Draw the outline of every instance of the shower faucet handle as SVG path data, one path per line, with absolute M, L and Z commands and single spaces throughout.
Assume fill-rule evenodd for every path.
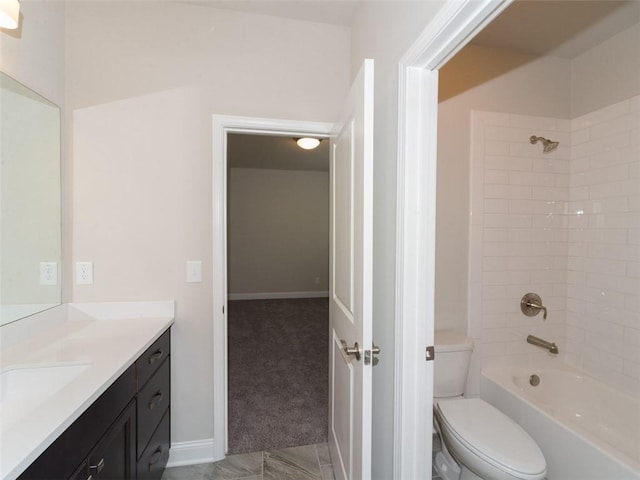
M 541 309 L 543 312 L 543 319 L 546 320 L 547 316 L 547 309 L 542 303 L 541 296 L 531 292 L 524 295 L 521 300 L 521 310 L 524 315 L 529 316 L 534 316 L 538 314 Z

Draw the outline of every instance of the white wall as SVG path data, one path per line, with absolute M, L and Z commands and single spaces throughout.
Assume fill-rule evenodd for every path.
M 282 294 L 311 293 L 322 294 L 328 292 L 329 244 L 329 172 L 241 168 L 230 168 L 228 178 L 227 254 L 228 266 L 228 291 L 230 295 L 271 293 Z
M 640 28 L 640 24 L 636 24 L 612 37 L 586 52 L 571 60 L 571 118 L 577 117 L 630 98 L 640 93 Z
M 374 234 L 373 255 L 374 261 L 373 296 L 374 300 L 373 317 L 373 340 L 381 348 L 380 361 L 373 369 L 373 435 L 372 470 L 374 479 L 392 479 L 393 458 L 394 366 L 395 319 L 396 173 L 398 117 L 398 62 L 404 53 L 418 36 L 444 2 L 435 1 L 419 2 L 389 2 L 363 2 L 358 11 L 352 29 L 352 50 L 351 71 L 354 76 L 365 58 L 373 58 L 375 63 L 374 218 Z
M 174 298 L 177 303 L 172 362 L 172 433 L 174 442 L 210 440 L 213 434 L 212 271 L 212 113 L 324 121 L 335 119 L 348 89 L 350 40 L 347 28 L 220 10 L 208 6 L 173 2 L 70 2 L 67 7 L 67 99 L 74 118 L 74 155 L 73 162 L 74 210 L 74 260 L 94 261 L 94 285 L 73 287 L 74 301 L 151 300 Z M 185 283 L 185 261 L 203 261 L 203 283 Z
M 447 99 L 439 103 L 437 218 L 436 253 L 436 328 L 466 330 L 468 317 L 469 220 L 470 208 L 469 188 L 470 182 L 470 161 L 471 109 L 539 116 L 545 115 L 568 118 L 570 113 L 570 99 L 567 94 L 570 80 L 570 64 L 568 60 L 552 57 L 538 58 L 506 50 L 469 45 L 440 70 L 440 96 Z M 529 135 L 540 134 L 532 129 Z M 529 136 L 521 140 L 526 144 Z

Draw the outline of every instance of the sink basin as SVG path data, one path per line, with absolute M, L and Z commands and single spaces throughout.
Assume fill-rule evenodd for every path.
M 32 366 L 12 368 L 0 373 L 0 414 L 3 424 L 13 423 L 53 395 L 64 388 L 91 367 L 87 364 L 66 364 L 64 365 Z

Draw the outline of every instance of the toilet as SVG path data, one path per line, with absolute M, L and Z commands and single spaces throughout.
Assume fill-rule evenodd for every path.
M 444 330 L 435 332 L 434 387 L 434 428 L 442 440 L 442 451 L 437 453 L 433 464 L 443 480 L 543 480 L 546 474 L 546 461 L 539 447 L 529 434 L 512 419 L 480 398 L 467 398 L 463 396 L 473 345 L 472 341 L 459 332 Z

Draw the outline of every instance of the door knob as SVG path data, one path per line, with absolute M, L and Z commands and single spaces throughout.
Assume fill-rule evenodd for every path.
M 359 345 L 356 341 L 353 347 L 349 347 L 345 340 L 340 340 L 342 347 L 344 351 L 347 356 L 354 356 L 357 361 L 359 361 L 361 357 Z

